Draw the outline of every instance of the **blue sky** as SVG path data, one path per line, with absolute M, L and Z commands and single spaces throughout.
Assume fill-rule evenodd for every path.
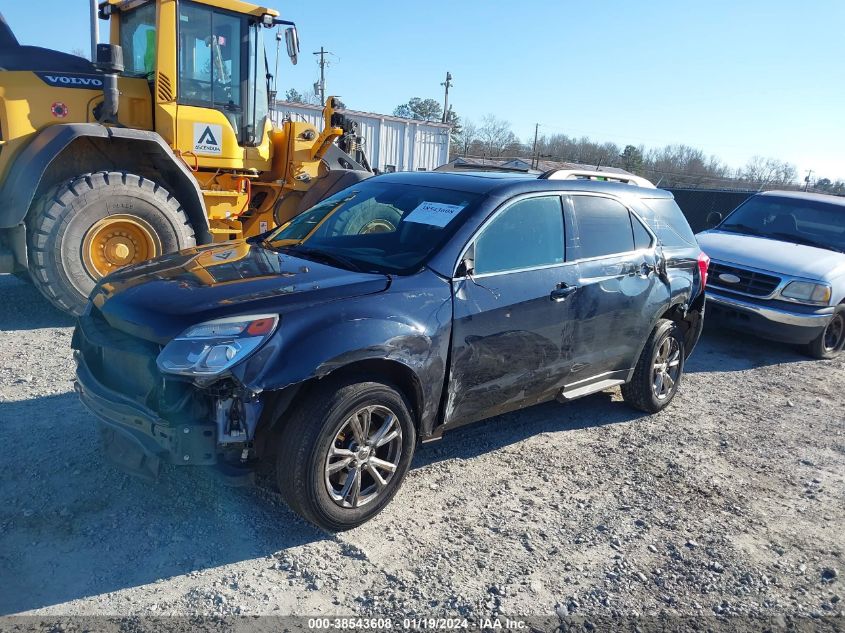
M 532 136 L 535 121 L 545 133 L 559 132 L 619 143 L 658 145 L 683 142 L 716 155 L 736 167 L 755 154 L 794 162 L 802 172 L 813 168 L 817 176 L 845 179 L 845 34 L 845 1 L 828 0 L 800 3 L 781 0 L 682 2 L 668 0 L 583 2 L 527 0 L 517 3 L 496 0 L 404 3 L 376 0 L 354 3 L 329 0 L 325 2 L 270 2 L 286 18 L 297 21 L 304 51 L 297 68 L 282 60 L 279 87 L 308 90 L 319 75 L 313 52 L 322 45 L 336 54 L 328 71 L 328 92 L 341 95 L 350 108 L 387 113 L 412 96 L 442 98 L 441 83 L 447 70 L 454 76 L 451 102 L 461 118 L 477 120 L 488 112 L 511 122 L 516 133 L 525 140 Z M 4 14 L 21 41 L 67 50 L 88 47 L 87 0 L 40 0 L 38 14 L 58 17 L 54 20 L 32 19 L 31 3 L 0 0 Z

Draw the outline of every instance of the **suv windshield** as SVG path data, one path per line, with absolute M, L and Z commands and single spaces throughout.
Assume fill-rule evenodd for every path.
M 464 192 L 383 182 L 373 179 L 343 190 L 285 224 L 264 241 L 271 248 L 288 250 L 305 257 L 314 257 L 345 268 L 400 274 L 409 274 L 418 270 L 433 252 L 443 244 L 461 224 L 469 208 L 480 196 Z
M 717 228 L 723 231 L 733 232 L 805 244 L 834 251 L 845 252 L 845 206 L 795 198 L 757 195 L 751 198 L 732 213 Z

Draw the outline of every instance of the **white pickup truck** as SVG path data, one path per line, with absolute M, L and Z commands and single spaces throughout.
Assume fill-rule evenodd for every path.
M 772 191 L 754 195 L 723 219 L 716 214 L 707 220 L 715 227 L 697 235 L 700 246 L 711 258 L 707 291 L 707 319 L 737 330 L 747 331 L 762 337 L 800 345 L 810 355 L 817 358 L 833 358 L 845 348 L 845 197 L 798 192 Z

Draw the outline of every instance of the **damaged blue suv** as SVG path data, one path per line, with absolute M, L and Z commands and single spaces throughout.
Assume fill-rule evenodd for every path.
M 338 531 L 359 525 L 380 511 L 398 491 L 419 442 L 433 440 L 457 426 L 554 399 L 565 401 L 619 385 L 626 403 L 646 412 L 658 412 L 672 401 L 703 325 L 707 261 L 670 193 L 653 188 L 552 172 L 539 177 L 498 174 L 400 173 L 371 178 L 326 199 L 277 230 L 258 238 L 190 249 L 113 273 L 98 284 L 76 329 L 77 390 L 83 403 L 97 416 L 106 453 L 113 462 L 138 475 L 156 476 L 162 463 L 213 466 L 243 478 L 263 464 L 271 465 L 280 491 L 292 509 L 320 527 Z

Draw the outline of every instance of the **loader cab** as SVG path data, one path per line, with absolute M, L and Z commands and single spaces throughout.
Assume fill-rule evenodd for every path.
M 179 6 L 178 87 L 178 103 L 216 110 L 223 114 L 236 132 L 240 145 L 253 147 L 260 144 L 265 132 L 265 124 L 269 116 L 268 75 L 264 44 L 264 27 L 257 19 L 213 7 L 190 2 L 181 2 Z
M 269 92 L 269 71 L 265 51 L 265 33 L 279 15 L 274 11 L 235 0 L 163 2 L 159 0 L 109 0 L 102 12 L 112 19 L 112 41 L 123 46 L 127 77 L 145 77 L 151 82 L 155 111 L 156 130 L 176 150 L 195 159 L 199 167 L 230 169 L 254 168 L 262 171 L 267 169 L 271 156 Z

